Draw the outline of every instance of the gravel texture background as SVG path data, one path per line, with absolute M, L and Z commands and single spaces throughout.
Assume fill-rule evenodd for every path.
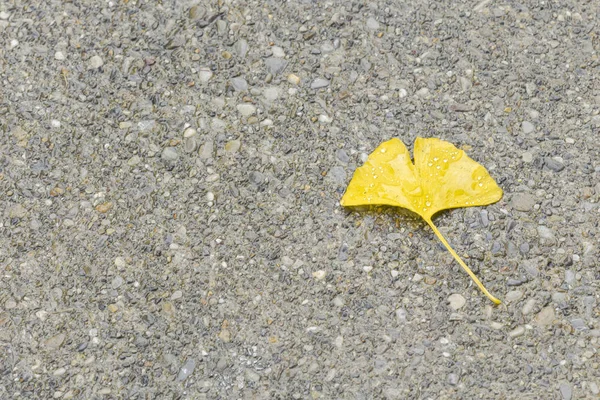
M 599 346 L 600 339 L 598 246 L 600 93 L 599 32 L 600 5 L 593 1 L 481 1 L 257 1 L 5 0 L 0 5 L 0 399 L 591 399 L 600 396 Z M 338 202 L 355 169 L 380 142 L 398 136 L 410 147 L 417 136 L 439 137 L 467 150 L 470 156 L 484 165 L 506 193 L 496 205 L 443 212 L 435 221 L 450 242 L 503 305 L 493 308 L 421 220 L 397 210 L 348 211 Z

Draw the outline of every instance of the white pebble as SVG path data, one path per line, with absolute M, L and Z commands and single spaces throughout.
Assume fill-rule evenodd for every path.
M 457 310 L 463 307 L 466 303 L 466 299 L 460 294 L 453 294 L 448 297 L 448 301 L 451 308 L 455 310 Z
M 209 81 L 213 75 L 212 71 L 208 68 L 201 68 L 199 71 L 199 78 L 202 83 L 205 83 Z
M 314 272 L 313 271 L 312 276 L 317 280 L 321 280 L 325 278 L 326 276 L 326 271 L 322 270 L 319 270 Z

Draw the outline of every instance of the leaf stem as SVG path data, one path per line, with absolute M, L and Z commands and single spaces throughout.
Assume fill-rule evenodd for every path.
M 443 244 L 446 248 L 477 285 L 482 292 L 496 305 L 501 304 L 500 300 L 491 295 L 485 287 L 467 265 L 463 261 L 448 243 L 434 224 L 431 219 L 425 218 L 424 219 L 432 229 L 437 237 Z

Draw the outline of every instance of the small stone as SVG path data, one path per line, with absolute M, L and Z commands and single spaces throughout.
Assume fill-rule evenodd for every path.
M 56 197 L 61 195 L 65 193 L 64 189 L 63 189 L 59 187 L 55 187 L 51 189 L 49 193 L 51 195 L 49 196 Z
M 276 75 L 280 74 L 286 67 L 288 63 L 287 61 L 281 58 L 274 57 L 270 57 L 265 60 L 265 65 L 271 74 Z
M 525 304 L 522 309 L 522 313 L 523 315 L 527 315 L 531 314 L 536 303 L 535 299 L 529 299 Z
M 152 130 L 156 125 L 156 121 L 154 120 L 144 120 L 139 122 L 138 122 L 137 126 L 140 132 L 144 132 Z
M 125 259 L 122 257 L 116 257 L 114 261 L 115 266 L 120 269 L 125 268 L 127 264 Z
M 294 74 L 289 74 L 287 77 L 287 81 L 292 84 L 295 85 L 299 85 L 301 81 L 300 77 Z
M 450 373 L 447 377 L 448 383 L 453 386 L 455 386 L 458 384 L 459 380 L 459 375 L 454 373 Z
M 313 272 L 312 275 L 316 280 L 323 280 L 326 276 L 326 271 L 322 270 L 320 270 Z
M 337 307 L 342 307 L 346 304 L 341 296 L 337 296 L 332 300 L 333 304 Z
M 56 52 L 55 53 L 54 58 L 59 61 L 62 61 L 66 59 L 66 57 L 63 52 L 59 51 L 58 51 Z
M 427 97 L 429 94 L 429 89 L 425 87 L 420 89 L 419 89 L 415 94 L 420 97 L 423 98 Z
M 5 303 L 5 309 L 7 310 L 16 308 L 17 304 L 13 299 L 8 299 Z
M 562 382 L 559 386 L 561 395 L 563 400 L 571 400 L 572 398 L 572 388 L 570 384 L 566 382 Z
M 231 86 L 237 91 L 246 91 L 248 88 L 248 84 L 246 80 L 240 77 L 235 77 L 230 80 Z
M 231 335 L 230 331 L 226 329 L 222 329 L 218 335 L 219 339 L 225 343 L 229 343 L 231 340 Z
M 373 30 L 379 30 L 380 26 L 380 24 L 377 20 L 372 17 L 369 17 L 366 22 L 366 25 L 368 29 Z
M 124 280 L 121 276 L 117 276 L 112 280 L 111 285 L 111 287 L 114 289 L 121 287 L 124 282 Z
M 330 82 L 331 81 L 322 78 L 318 78 L 314 80 L 313 81 L 310 86 L 313 89 L 318 89 L 323 88 L 329 86 Z
M 363 270 L 367 273 L 370 273 L 373 269 L 373 267 L 371 266 L 363 266 Z
M 525 328 L 522 326 L 518 326 L 510 332 L 508 333 L 509 337 L 514 338 L 516 338 L 522 336 L 525 332 Z
M 211 141 L 207 141 L 207 142 L 200 146 L 200 148 L 198 152 L 199 156 L 200 159 L 204 160 L 208 159 L 213 158 L 214 148 L 214 143 Z
M 225 144 L 225 151 L 229 153 L 237 153 L 239 150 L 241 146 L 241 144 L 240 140 L 231 140 Z
M 114 313 L 118 311 L 118 306 L 115 304 L 109 304 L 107 307 L 108 310 L 112 313 Z
M 568 144 L 574 144 L 575 142 L 576 141 L 572 138 L 569 137 L 565 138 L 565 142 Z
M 522 158 L 523 162 L 530 163 L 533 161 L 533 154 L 529 152 L 525 152 L 522 154 Z
M 535 204 L 535 200 L 534 196 L 528 193 L 518 193 L 512 196 L 511 203 L 515 210 L 525 212 L 529 211 L 533 208 Z
M 17 204 L 9 208 L 8 213 L 9 217 L 12 218 L 23 218 L 27 215 L 27 211 L 21 204 Z
M 1 11 L 0 14 L 0 20 L 8 20 L 10 16 L 10 14 L 9 13 L 5 11 Z
M 100 204 L 95 207 L 96 211 L 100 212 L 101 213 L 107 213 L 113 207 L 113 203 L 111 202 L 106 202 Z
M 350 159 L 346 151 L 342 149 L 338 149 L 336 152 L 336 156 L 338 160 L 345 164 L 347 164 L 350 160 Z
M 185 363 L 181 368 L 177 378 L 178 381 L 184 381 L 194 372 L 196 365 L 195 359 L 193 358 L 188 358 Z
M 345 184 L 347 177 L 346 171 L 345 171 L 344 167 L 338 166 L 334 166 L 328 171 L 327 175 L 327 179 L 328 179 L 335 183 L 340 185 Z
M 254 105 L 250 104 L 240 104 L 236 106 L 239 113 L 246 117 L 248 117 L 252 115 L 256 112 L 256 108 Z
M 90 58 L 88 62 L 88 70 L 95 69 L 97 69 L 103 66 L 103 60 L 100 56 L 96 55 Z
M 563 170 L 565 168 L 564 164 L 560 161 L 554 158 L 548 157 L 547 156 L 544 160 L 544 166 L 549 169 L 555 172 L 559 172 Z
M 174 147 L 165 147 L 162 152 L 161 157 L 164 161 L 173 162 L 178 160 L 179 156 L 176 148 Z
M 596 395 L 600 394 L 600 389 L 596 383 L 594 382 L 592 382 L 589 384 L 590 390 L 592 393 L 592 394 Z
M 466 303 L 466 299 L 460 294 L 453 294 L 448 297 L 448 301 L 449 305 L 453 310 L 457 310 L 463 307 Z
M 537 227 L 537 231 L 540 238 L 543 239 L 550 241 L 554 241 L 555 237 L 553 231 L 547 227 L 542 225 L 541 225 Z
M 127 162 L 128 165 L 133 167 L 134 166 L 138 165 L 141 161 L 141 158 L 137 155 L 135 155 L 131 157 Z
M 189 153 L 191 153 L 195 151 L 198 145 L 197 142 L 196 137 L 187 137 L 189 138 L 184 138 L 183 143 L 183 148 L 184 152 Z
M 272 48 L 271 46 L 271 51 L 274 57 L 280 58 L 284 58 L 286 54 L 282 47 L 277 46 L 273 46 Z
M 206 15 L 206 11 L 207 12 L 205 8 L 199 5 L 195 5 L 190 8 L 188 15 L 191 20 L 194 20 L 202 18 Z
M 322 114 L 318 116 L 318 121 L 323 124 L 328 124 L 332 122 L 333 120 L 332 118 L 327 115 L 323 114 Z
M 522 123 L 522 127 L 523 133 L 527 134 L 532 133 L 535 129 L 534 125 L 531 122 L 527 121 L 523 121 Z
M 274 102 L 279 96 L 279 88 L 275 87 L 268 87 L 264 89 L 264 95 L 265 99 L 269 102 Z
M 184 130 L 183 135 L 184 138 L 188 138 L 196 135 L 197 134 L 197 130 L 193 128 L 189 127 L 188 128 Z
M 213 72 L 208 68 L 200 68 L 199 73 L 198 71 L 200 83 L 201 82 L 204 83 L 206 83 L 212 78 L 213 74 Z
M 515 302 L 519 300 L 523 297 L 523 292 L 518 290 L 512 290 L 507 293 L 505 297 L 506 302 Z
M 244 39 L 240 39 L 235 43 L 233 47 L 233 51 L 241 58 L 245 58 L 249 49 L 249 47 L 248 42 Z
M 547 326 L 552 324 L 555 318 L 555 314 L 554 309 L 552 306 L 548 306 L 544 308 L 536 315 L 535 319 L 535 323 L 540 326 Z
M 490 327 L 493 329 L 498 330 L 502 329 L 505 326 L 501 323 L 495 321 L 490 323 Z
M 256 373 L 256 372 L 249 369 L 246 369 L 245 372 L 245 376 L 246 380 L 255 383 L 259 381 L 260 381 L 260 375 Z
M 45 347 L 46 347 L 51 350 L 55 350 L 61 347 L 66 337 L 66 335 L 61 333 L 54 336 L 48 339 L 44 342 Z
M 583 319 L 579 318 L 576 318 L 571 320 L 571 326 L 577 331 L 582 331 L 587 330 L 589 329 L 587 325 Z

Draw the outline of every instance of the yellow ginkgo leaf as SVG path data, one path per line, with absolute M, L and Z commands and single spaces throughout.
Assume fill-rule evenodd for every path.
M 436 138 L 417 138 L 414 145 L 414 165 L 406 147 L 400 139 L 395 138 L 381 144 L 368 158 L 364 165 L 357 169 L 341 201 L 341 206 L 385 205 L 401 207 L 413 211 L 424 219 L 447 249 L 489 299 L 496 304 L 500 304 L 500 300 L 491 295 L 475 275 L 446 241 L 432 221 L 433 215 L 442 210 L 453 208 L 487 205 L 500 200 L 503 193 L 486 169 L 450 143 Z

